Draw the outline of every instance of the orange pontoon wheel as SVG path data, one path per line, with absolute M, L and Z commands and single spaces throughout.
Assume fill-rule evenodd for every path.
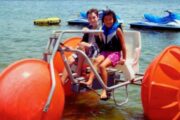
M 51 85 L 51 80 L 49 67 L 48 63 L 45 62 L 41 60 L 33 59 L 25 59 L 27 60 L 22 60 L 14 63 L 4 70 L 0 75 L 0 119 L 3 120 L 56 120 L 60 120 L 63 113 L 64 105 L 64 92 L 59 77 L 56 72 L 56 75 L 55 73 L 56 81 L 56 86 L 55 91 L 53 95 L 51 103 L 47 112 L 43 112 L 43 109 L 47 100 L 50 91 Z
M 141 95 L 144 112 L 147 117 L 152 120 L 161 120 L 159 119 L 166 120 L 179 120 L 180 118 L 180 47 L 178 46 L 169 46 L 157 57 L 155 58 L 148 68 L 143 79 L 141 91 Z

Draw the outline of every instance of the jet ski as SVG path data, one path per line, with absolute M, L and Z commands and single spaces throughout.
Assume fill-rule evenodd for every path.
M 180 14 L 168 11 L 165 11 L 169 14 L 166 16 L 162 17 L 151 14 L 144 14 L 144 19 L 142 21 L 138 22 L 130 23 L 130 27 L 133 28 L 143 28 L 152 29 L 167 30 L 180 30 Z

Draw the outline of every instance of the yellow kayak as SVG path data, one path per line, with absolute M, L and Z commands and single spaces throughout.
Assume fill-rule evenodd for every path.
M 60 18 L 56 17 L 50 17 L 52 18 L 48 18 L 38 19 L 34 20 L 34 25 L 44 26 L 53 25 L 59 25 L 60 21 L 61 22 Z

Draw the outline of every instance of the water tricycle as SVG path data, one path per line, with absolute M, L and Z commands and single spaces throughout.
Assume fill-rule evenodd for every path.
M 119 65 L 107 68 L 109 80 L 108 85 L 104 84 L 100 74 L 94 67 L 91 61 L 84 52 L 76 48 L 77 44 L 81 41 L 81 37 L 77 36 L 68 38 L 64 38 L 65 34 L 70 34 L 75 33 L 76 35 L 82 33 L 92 32 L 99 33 L 103 31 L 99 30 L 90 30 L 86 31 L 80 30 L 61 30 L 59 31 L 54 31 L 52 35 L 49 39 L 44 53 L 43 54 L 43 59 L 26 59 L 20 60 L 10 65 L 1 72 L 0 77 L 0 115 L 2 120 L 25 119 L 42 120 L 46 120 L 50 119 L 57 120 L 61 119 L 65 103 L 66 96 L 70 96 L 74 93 L 86 92 L 90 90 L 96 91 L 96 89 L 106 89 L 111 97 L 110 98 L 114 100 L 115 105 L 121 106 L 128 102 L 128 86 L 131 84 L 141 86 L 141 97 L 144 114 L 150 119 L 180 119 L 179 106 L 180 101 L 179 97 L 180 81 L 180 46 L 169 46 L 152 61 L 146 70 L 145 74 L 139 73 L 139 61 L 141 50 L 141 36 L 139 31 L 124 31 L 126 45 L 127 47 L 127 59 L 124 65 Z M 82 56 L 86 59 L 81 75 L 79 75 L 74 71 L 78 65 L 77 63 L 70 67 L 66 58 L 75 52 Z M 93 71 L 96 77 L 93 83 L 92 87 L 85 86 L 81 84 L 81 81 L 85 81 L 90 71 Z M 118 88 L 121 88 L 124 87 L 126 96 L 124 100 L 120 100 L 116 98 Z M 65 68 L 69 74 L 69 78 L 63 86 L 61 80 L 62 73 Z
M 153 29 L 168 30 L 180 30 L 180 15 L 179 13 L 175 13 L 168 10 L 164 11 L 168 13 L 168 15 L 162 17 L 151 14 L 144 14 L 144 19 L 142 21 L 138 22 L 130 23 L 130 26 L 133 28 L 144 28 Z

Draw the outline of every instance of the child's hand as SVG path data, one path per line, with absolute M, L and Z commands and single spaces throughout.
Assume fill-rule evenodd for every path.
M 125 59 L 121 59 L 119 63 L 120 65 L 124 65 L 124 64 L 126 60 Z
M 88 31 L 89 29 L 86 27 L 81 30 L 85 31 Z
M 87 48 L 91 46 L 91 44 L 90 43 L 82 42 L 79 44 L 82 48 L 83 47 Z

